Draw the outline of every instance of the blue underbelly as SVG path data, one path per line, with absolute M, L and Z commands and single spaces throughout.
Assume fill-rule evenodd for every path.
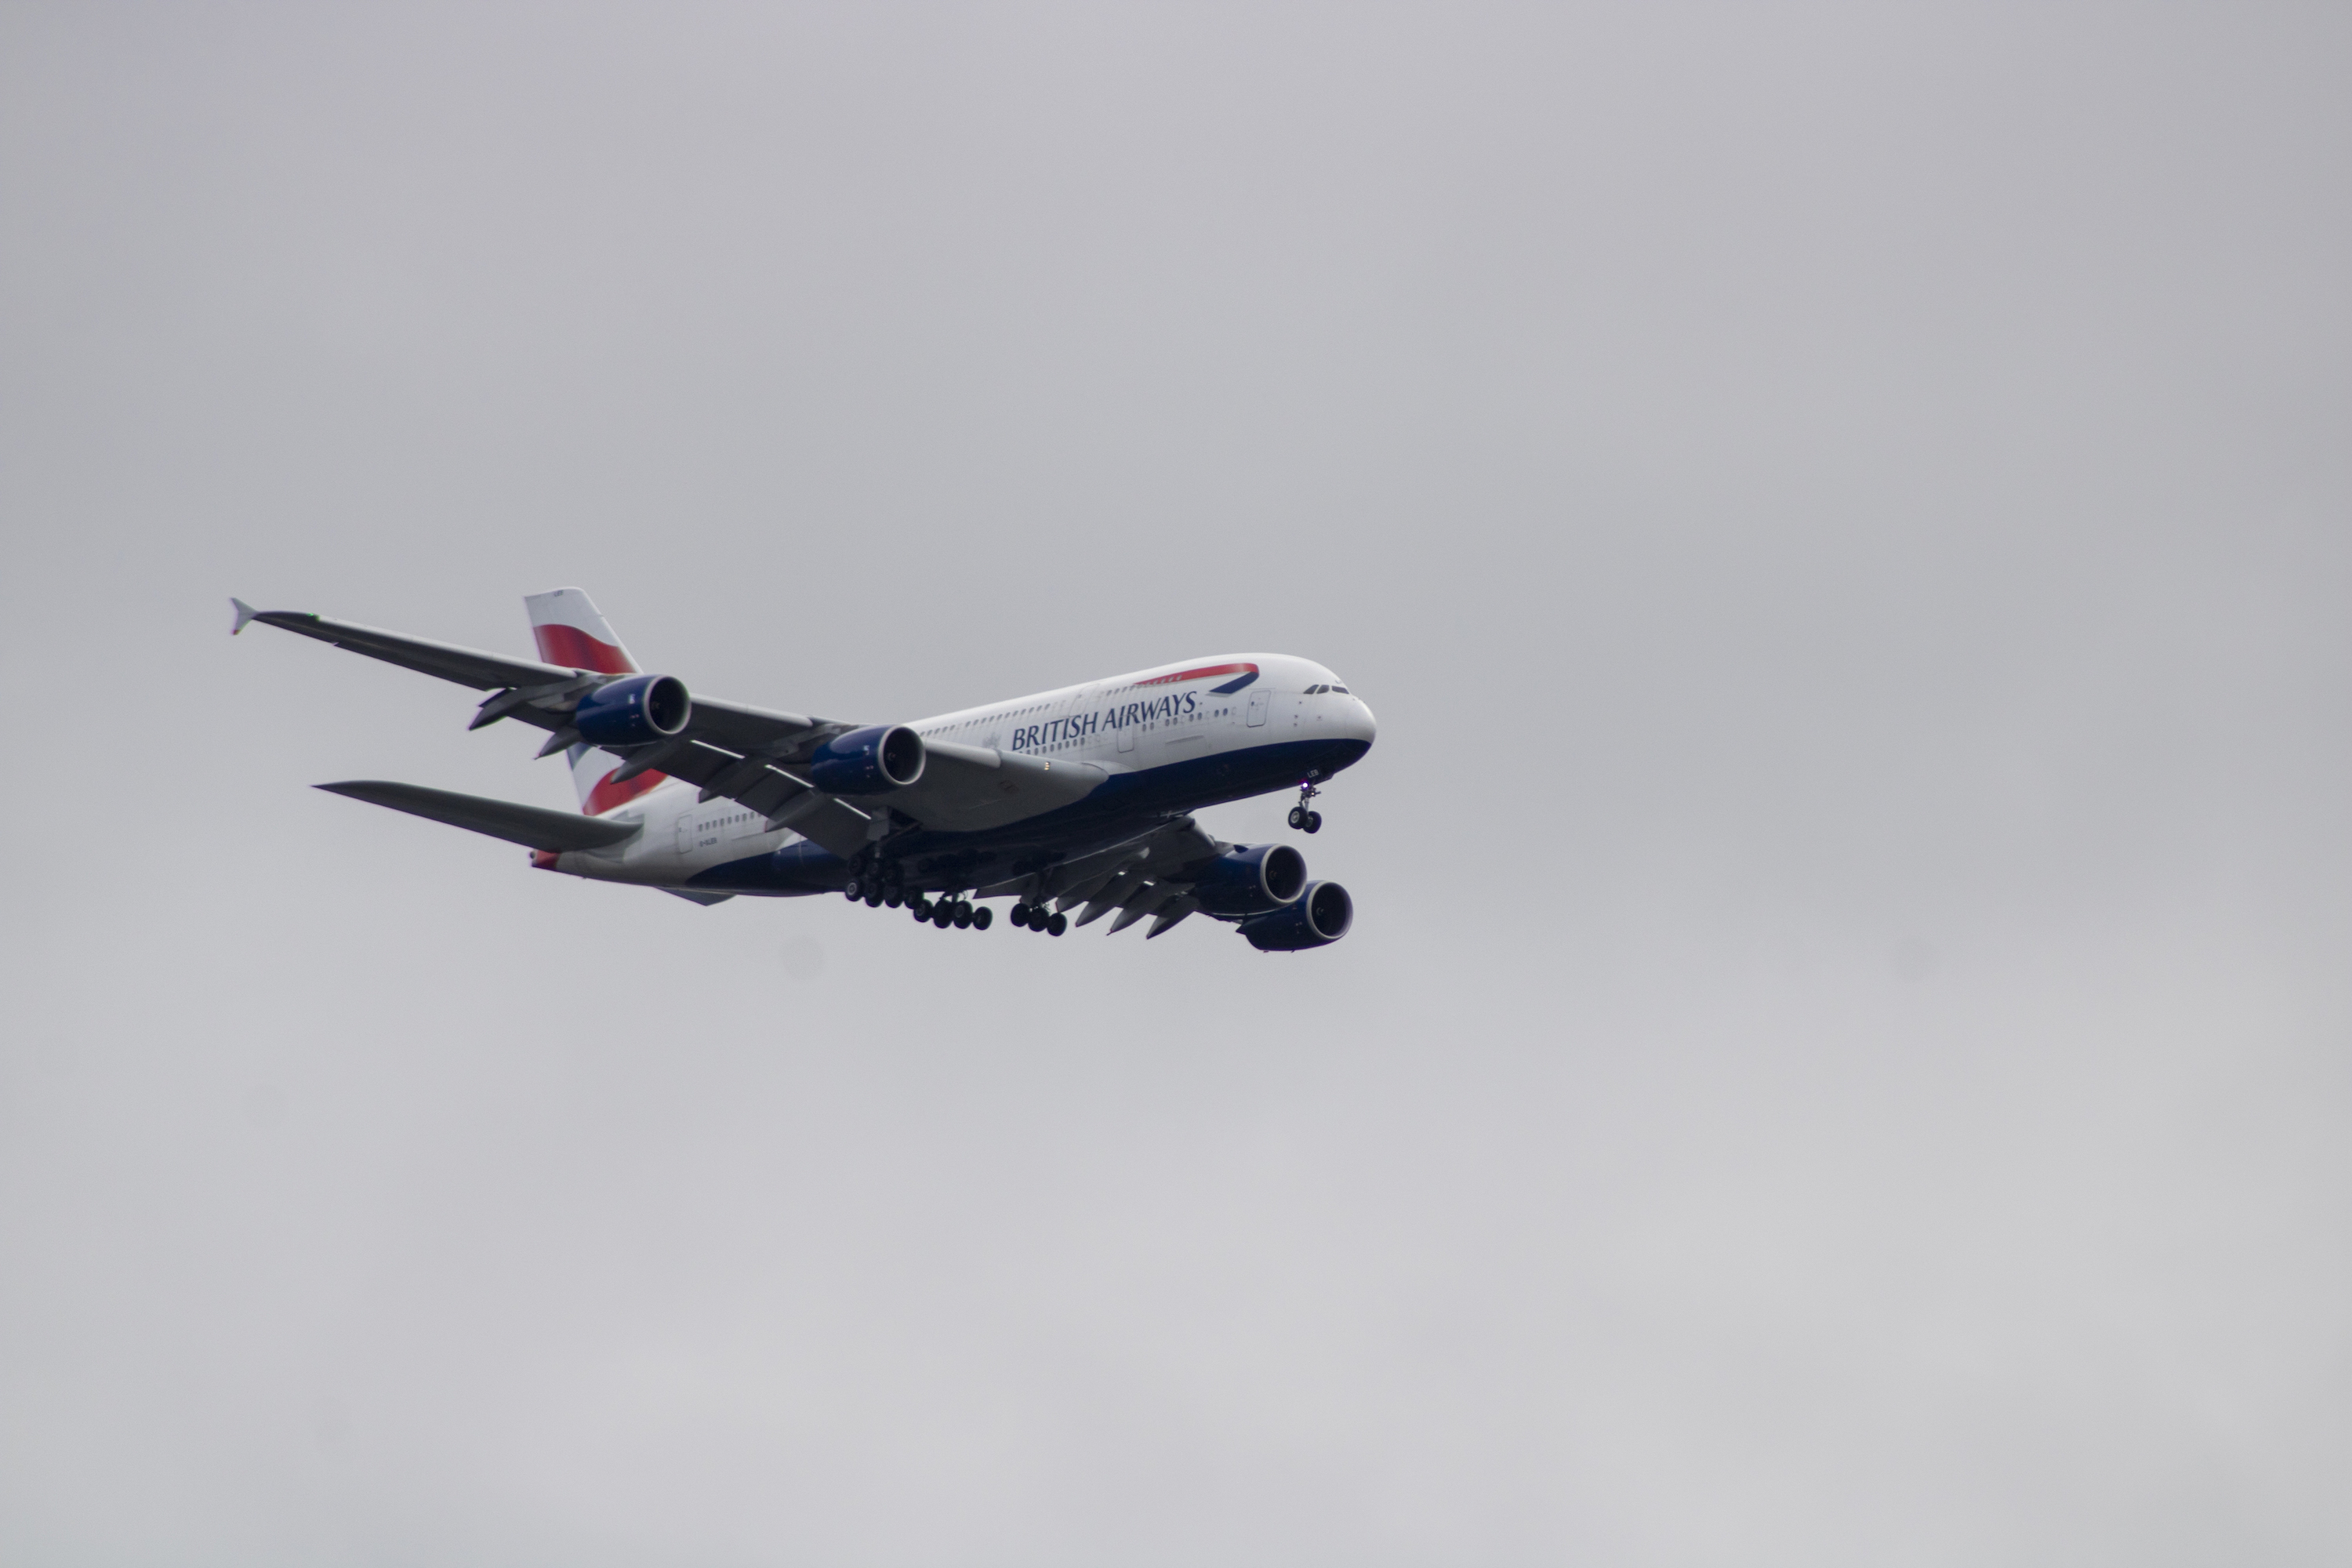
M 1156 821 L 1201 808 L 1292 787 L 1315 770 L 1328 777 L 1361 759 L 1370 744 L 1355 740 L 1316 740 L 1281 742 L 1164 763 L 1148 770 L 1113 774 L 1086 799 L 1017 824 L 977 833 L 919 832 L 894 841 L 893 858 L 910 870 L 912 886 L 945 882 L 961 887 L 985 885 L 1132 837 Z M 782 896 L 838 890 L 847 877 L 847 863 L 814 844 L 802 840 L 776 851 L 715 866 L 693 876 L 687 885 L 709 890 Z

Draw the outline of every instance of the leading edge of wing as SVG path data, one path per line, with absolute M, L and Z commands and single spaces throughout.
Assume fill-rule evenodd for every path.
M 283 629 L 407 668 L 478 689 L 515 688 L 532 691 L 572 680 L 583 671 L 520 659 L 349 623 L 333 622 L 307 612 L 258 611 L 233 597 L 234 636 L 254 622 Z M 850 727 L 838 721 L 692 693 L 694 716 L 687 733 L 740 752 L 821 739 Z M 550 729 L 562 721 L 519 704 L 502 712 Z
M 320 640 L 401 667 L 480 689 L 500 687 L 537 687 L 574 678 L 579 671 L 357 625 L 331 621 L 311 613 L 255 610 L 233 597 L 235 618 L 232 636 L 256 622 Z

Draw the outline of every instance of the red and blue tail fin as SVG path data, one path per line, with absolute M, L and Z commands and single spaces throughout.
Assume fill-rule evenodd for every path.
M 546 663 L 608 674 L 637 674 L 640 669 L 588 595 L 577 587 L 564 587 L 525 596 L 540 658 Z
M 564 587 L 525 596 L 540 658 L 548 664 L 609 674 L 638 674 L 639 668 L 591 599 L 578 587 Z M 612 753 L 582 744 L 570 747 L 567 756 L 583 814 L 598 816 L 646 793 L 660 783 L 666 775 L 650 771 L 616 784 L 609 777 L 623 761 Z

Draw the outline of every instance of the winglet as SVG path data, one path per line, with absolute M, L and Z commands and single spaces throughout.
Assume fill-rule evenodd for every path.
M 244 626 L 262 614 L 238 599 L 232 596 L 231 601 L 235 616 L 232 636 L 241 632 Z

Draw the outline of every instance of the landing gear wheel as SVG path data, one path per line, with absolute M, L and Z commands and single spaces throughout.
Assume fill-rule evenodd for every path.
M 882 905 L 884 897 L 881 888 L 877 885 L 869 884 L 865 895 L 864 901 L 869 908 L 878 908 Z
M 845 889 L 845 897 L 853 903 L 859 901 L 863 896 L 863 889 L 860 880 L 853 876 L 846 883 Z
M 932 925 L 942 930 L 948 929 L 953 921 L 954 906 L 951 902 L 941 900 L 934 904 L 930 918 Z
M 1320 793 L 1314 781 L 1318 774 L 1311 774 L 1299 784 L 1299 801 L 1288 813 L 1287 821 L 1290 827 L 1312 834 L 1319 830 L 1321 824 L 1321 815 L 1311 808 L 1310 802 Z
M 1016 903 L 1009 911 L 1007 916 L 1008 923 L 1017 929 L 1024 928 L 1029 924 L 1027 906 Z
M 912 911 L 914 920 L 919 922 L 926 922 L 931 918 L 932 909 L 928 901 L 919 898 L 908 901 L 908 906 Z
M 1068 926 L 1067 915 L 1057 911 L 1049 917 L 1045 924 L 1046 931 L 1052 935 L 1057 937 L 1065 933 Z
M 951 918 L 955 929 L 967 929 L 972 922 L 972 912 L 970 905 L 960 901 L 955 905 Z
M 894 888 L 885 892 L 883 901 L 885 907 L 895 909 L 900 907 L 905 900 L 899 890 Z
M 971 921 L 971 928 L 976 931 L 986 931 L 993 921 L 993 911 L 990 907 L 983 906 L 974 909 Z

